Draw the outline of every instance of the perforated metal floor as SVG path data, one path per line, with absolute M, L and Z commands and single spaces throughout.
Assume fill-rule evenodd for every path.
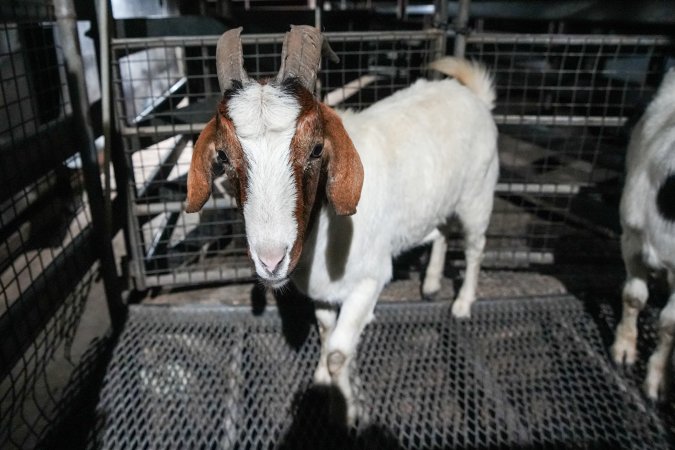
M 98 444 L 104 448 L 174 448 L 189 449 L 297 448 L 430 449 L 459 448 L 668 448 L 670 438 L 664 426 L 636 388 L 621 377 L 609 361 L 595 325 L 580 302 L 570 297 L 483 301 L 475 303 L 471 320 L 461 322 L 450 317 L 449 302 L 378 306 L 375 321 L 367 327 L 358 353 L 356 373 L 360 402 L 367 419 L 361 421 L 356 429 L 346 429 L 333 419 L 341 409 L 339 395 L 312 387 L 311 378 L 319 354 L 318 336 L 314 328 L 300 322 L 283 324 L 275 308 L 259 317 L 253 316 L 248 308 L 202 307 L 131 307 L 129 319 L 111 360 L 98 408 L 101 424 Z M 308 331 L 295 347 L 288 344 L 283 330 Z

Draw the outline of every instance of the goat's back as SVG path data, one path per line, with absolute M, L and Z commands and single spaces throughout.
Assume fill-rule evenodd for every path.
M 362 159 L 365 177 L 361 200 L 354 220 L 368 222 L 378 221 L 373 217 L 380 217 L 382 233 L 388 235 L 394 254 L 416 245 L 432 230 L 454 212 L 459 203 L 477 200 L 493 195 L 498 169 L 496 145 L 497 130 L 487 104 L 466 87 L 454 80 L 430 81 L 420 80 L 408 89 L 399 92 L 360 113 L 348 113 L 343 117 L 344 123 Z

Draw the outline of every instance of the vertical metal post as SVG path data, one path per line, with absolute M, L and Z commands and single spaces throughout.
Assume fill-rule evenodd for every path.
M 122 301 L 121 291 L 111 241 L 111 218 L 107 217 L 103 203 L 104 196 L 100 181 L 100 174 L 97 161 L 97 152 L 95 147 L 85 80 L 84 68 L 81 56 L 75 11 L 73 0 L 55 0 L 54 5 L 66 69 L 66 74 L 75 127 L 73 131 L 79 150 L 92 218 L 94 244 L 98 253 L 108 308 L 113 328 L 117 330 L 123 323 L 126 313 L 126 309 Z
M 111 136 L 111 100 L 110 95 L 106 95 L 110 90 L 111 77 L 110 76 L 110 67 L 108 63 L 110 60 L 110 50 L 108 41 L 109 31 L 109 0 L 99 0 L 98 17 L 100 56 L 100 66 L 99 68 L 101 88 L 102 128 L 104 140 L 104 162 L 103 166 L 104 176 L 104 215 L 106 223 L 112 223 L 111 186 L 110 167 L 111 169 L 111 145 L 112 141 Z
M 455 34 L 454 56 L 460 57 L 464 57 L 466 45 L 466 29 L 468 22 L 469 16 L 470 0 L 459 0 L 459 10 L 454 25 L 456 36 Z
M 320 30 L 322 30 L 322 18 L 323 0 L 317 0 L 314 2 L 315 22 L 315 27 Z
M 435 9 L 435 19 L 434 17 L 435 24 L 434 26 L 442 31 L 437 39 L 436 48 L 436 55 L 433 57 L 441 57 L 445 56 L 447 49 L 447 36 L 448 14 L 447 0 L 436 0 Z

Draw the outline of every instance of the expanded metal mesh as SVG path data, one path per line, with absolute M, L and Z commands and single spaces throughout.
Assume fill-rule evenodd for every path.
M 187 174 L 193 144 L 202 128 L 213 115 L 220 97 L 215 68 L 215 46 L 218 36 L 189 38 L 184 37 L 115 39 L 112 44 L 115 100 L 119 126 L 124 137 L 125 151 L 133 176 L 131 181 L 134 272 L 138 286 L 189 284 L 201 282 L 246 279 L 252 275 L 246 252 L 243 225 L 234 203 L 219 178 L 215 182 L 214 194 L 200 215 L 187 215 L 183 213 Z M 320 76 L 321 94 L 327 103 L 342 108 L 360 109 L 405 87 L 427 73 L 423 68 L 438 55 L 443 35 L 436 31 L 422 32 L 330 33 L 325 35 L 341 60 L 339 65 L 325 61 Z M 243 35 L 244 65 L 250 77 L 258 78 L 273 77 L 278 71 L 283 35 Z
M 293 323 L 284 327 L 275 309 L 255 318 L 248 309 L 203 307 L 134 307 L 111 361 L 97 411 L 101 426 L 96 445 L 105 448 L 396 448 L 646 448 L 669 448 L 670 438 L 666 428 L 635 387 L 620 376 L 608 359 L 597 328 L 581 303 L 570 296 L 531 299 L 483 301 L 475 303 L 471 320 L 453 320 L 448 303 L 378 306 L 375 320 L 366 329 L 359 347 L 353 380 L 362 414 L 356 428 L 346 428 L 338 419 L 344 405 L 338 392 L 312 387 L 311 378 L 319 353 L 318 334 L 299 319 L 286 316 Z M 307 329 L 304 341 L 290 346 L 283 332 Z
M 534 35 L 478 33 L 467 38 L 466 57 L 483 62 L 495 76 L 498 100 L 494 115 L 500 130 L 499 144 L 501 169 L 495 213 L 489 233 L 488 249 L 499 259 L 520 259 L 533 262 L 558 262 L 562 257 L 571 260 L 618 258 L 618 201 L 624 170 L 624 157 L 628 133 L 660 81 L 672 43 L 665 38 L 644 36 L 558 35 Z

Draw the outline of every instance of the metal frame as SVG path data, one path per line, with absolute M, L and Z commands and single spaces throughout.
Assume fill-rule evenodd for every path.
M 101 274 L 110 318 L 114 328 L 119 331 L 126 314 L 112 249 L 110 233 L 111 221 L 102 207 L 103 192 L 100 181 L 75 13 L 72 0 L 36 0 L 21 2 L 3 2 L 0 29 L 4 46 L 0 52 L 2 75 L 0 114 L 6 119 L 0 132 L 0 234 L 4 237 L 0 253 L 0 448 L 30 448 L 43 445 L 47 435 L 66 420 L 66 411 L 82 399 L 80 387 L 65 384 L 76 379 L 87 384 L 88 362 L 99 361 L 100 353 L 90 352 L 87 358 L 74 358 L 70 350 L 96 275 Z M 98 343 L 110 344 L 105 335 L 109 331 L 101 328 Z M 59 377 L 54 377 L 52 372 L 60 364 Z
M 159 260 L 161 264 L 170 264 L 171 255 L 165 256 L 175 232 L 190 233 L 183 214 L 183 198 L 161 198 L 159 193 L 170 174 L 175 181 L 179 166 L 185 173 L 185 155 L 189 155 L 190 143 L 201 130 L 212 113 L 218 94 L 214 87 L 213 52 L 218 36 L 194 36 L 190 37 L 124 38 L 111 40 L 114 104 L 117 117 L 116 125 L 125 144 L 125 151 L 129 167 L 129 214 L 132 231 L 130 240 L 132 249 L 131 272 L 136 288 L 230 281 L 246 281 L 253 275 L 241 240 L 243 225 L 235 212 L 235 201 L 227 195 L 213 199 L 205 205 L 204 214 L 216 214 L 220 211 L 232 211 L 215 220 L 225 227 L 235 227 L 227 232 L 241 242 L 229 250 L 218 246 L 216 252 L 225 255 L 231 250 L 232 256 L 210 266 L 172 270 L 148 265 L 148 261 Z M 325 65 L 321 73 L 321 92 L 341 105 L 360 108 L 409 84 L 418 76 L 426 74 L 424 61 L 444 51 L 447 33 L 433 29 L 424 31 L 326 33 L 326 37 L 343 60 L 351 62 L 351 71 L 347 74 L 342 67 Z M 146 97 L 143 108 L 135 109 L 124 96 L 130 92 L 125 82 L 125 72 L 131 73 L 129 55 L 148 50 L 145 62 L 149 69 L 158 61 L 151 55 L 168 55 L 172 58 L 176 51 L 184 58 L 184 64 L 191 64 L 203 72 L 196 74 L 174 74 L 175 78 L 165 83 L 155 97 Z M 242 35 L 246 65 L 251 75 L 256 77 L 274 74 L 283 35 L 279 34 Z M 149 167 L 141 160 L 143 151 L 153 147 L 157 154 L 156 165 Z M 202 83 L 197 91 L 193 91 L 193 83 Z M 150 236 L 143 231 L 143 227 L 152 229 Z M 161 139 L 171 138 L 162 144 Z M 210 251 L 204 248 L 202 255 Z
M 497 189 L 498 201 L 489 234 L 494 238 L 488 245 L 487 263 L 541 264 L 555 262 L 563 257 L 580 262 L 586 260 L 620 261 L 618 246 L 618 221 L 615 217 L 622 182 L 623 160 L 630 122 L 640 113 L 640 102 L 647 102 L 658 83 L 666 56 L 672 47 L 672 40 L 659 36 L 552 35 L 477 32 L 468 34 L 458 50 L 468 58 L 483 62 L 495 76 L 498 93 L 498 104 L 494 117 L 500 129 L 500 154 L 502 173 Z M 508 230 L 514 216 L 533 217 L 532 226 L 536 233 Z M 621 63 L 632 59 L 645 64 L 634 64 L 619 70 Z M 571 245 L 560 247 L 559 241 L 567 236 Z M 513 252 L 502 248 L 514 245 Z

